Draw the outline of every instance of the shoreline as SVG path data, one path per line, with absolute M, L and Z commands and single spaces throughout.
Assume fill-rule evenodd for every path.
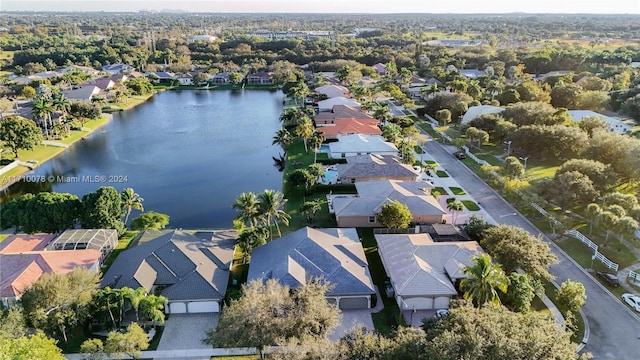
M 37 160 L 38 162 L 34 164 L 32 169 L 20 165 L 4 174 L 0 175 L 0 191 L 4 192 L 12 185 L 20 181 L 23 177 L 57 156 L 64 152 L 73 145 L 89 136 L 113 120 L 113 114 L 102 112 L 100 118 L 90 121 L 96 121 L 98 122 L 94 128 L 89 128 L 89 131 L 79 130 L 84 133 L 69 143 L 65 143 L 66 147 L 51 145 L 41 145 L 47 147 L 56 147 L 60 149 L 48 155 L 41 159 L 31 159 L 25 160 Z M 142 99 L 133 99 L 136 101 L 118 111 L 124 111 L 132 109 L 139 105 L 144 103 L 154 96 L 158 92 L 165 90 L 160 88 Z M 83 129 L 87 129 L 86 125 Z

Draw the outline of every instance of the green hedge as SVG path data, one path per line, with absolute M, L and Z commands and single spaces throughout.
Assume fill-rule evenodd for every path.
M 327 159 L 317 159 L 317 162 L 322 164 L 325 165 L 341 164 L 345 164 L 347 163 L 346 159 L 334 159 L 331 158 Z

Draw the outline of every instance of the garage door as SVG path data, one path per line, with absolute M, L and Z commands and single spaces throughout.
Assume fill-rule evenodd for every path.
M 367 309 L 368 307 L 368 299 L 365 297 L 360 297 L 356 298 L 344 298 L 340 299 L 339 308 L 343 310 L 354 309 Z
M 169 313 L 172 314 L 186 313 L 187 311 L 186 306 L 184 303 L 178 302 L 174 302 L 176 303 L 170 303 L 169 306 Z
M 403 298 L 401 310 L 410 310 L 414 308 L 417 310 L 429 310 L 434 308 L 433 298 L 421 297 L 417 297 L 413 298 Z
M 434 308 L 437 309 L 448 309 L 450 300 L 449 297 L 436 297 L 434 301 Z
M 213 301 L 206 301 L 201 302 L 192 302 L 188 303 L 187 308 L 187 313 L 205 313 L 218 312 L 220 311 L 218 302 Z

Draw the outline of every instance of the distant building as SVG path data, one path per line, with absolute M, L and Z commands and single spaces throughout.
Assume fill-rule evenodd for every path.
M 212 42 L 216 40 L 217 38 L 216 36 L 208 35 L 196 35 L 192 38 L 187 39 L 188 44 L 189 43 L 193 43 L 198 41 L 205 42 Z
M 247 33 L 248 36 L 253 36 L 267 38 L 271 40 L 276 40 L 296 38 L 309 39 L 323 38 L 328 39 L 334 39 L 335 35 L 333 31 L 279 31 L 261 30 L 257 30 L 252 32 Z
M 101 70 L 111 75 L 123 73 L 127 74 L 135 70 L 132 66 L 124 64 L 112 64 L 108 65 L 104 65 Z
M 429 46 L 436 46 L 455 47 L 478 46 L 482 44 L 482 41 L 478 40 L 462 39 L 445 39 L 441 40 L 433 40 L 425 42 Z
M 567 112 L 574 122 L 580 122 L 583 118 L 588 117 L 597 117 L 601 118 L 606 121 L 609 126 L 607 131 L 612 132 L 623 134 L 631 131 L 632 127 L 619 119 L 588 110 L 568 110 Z

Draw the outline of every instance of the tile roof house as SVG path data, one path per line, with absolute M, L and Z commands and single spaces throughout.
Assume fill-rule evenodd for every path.
M 315 92 L 326 95 L 328 98 L 339 97 L 349 97 L 349 89 L 343 86 L 339 85 L 332 84 L 318 87 L 314 89 Z
M 223 72 L 216 74 L 209 79 L 210 83 L 215 84 L 229 84 L 230 80 L 228 76 L 229 74 L 226 72 Z
M 117 74 L 120 73 L 129 73 L 135 70 L 132 66 L 124 64 L 108 64 L 110 65 L 106 65 L 102 66 L 102 71 L 103 71 L 111 75 Z
M 336 120 L 342 119 L 345 120 L 378 120 L 361 111 L 359 107 L 355 107 L 348 105 L 334 105 L 330 111 L 320 112 L 314 116 L 314 122 L 316 126 L 320 126 L 328 124 L 334 124 Z
M 332 124 L 317 127 L 318 131 L 322 132 L 327 140 L 338 139 L 338 136 L 343 135 L 359 134 L 366 135 L 382 135 L 382 131 L 378 126 L 378 120 L 374 119 L 368 120 L 361 120 L 339 119 Z
M 447 213 L 431 194 L 432 184 L 425 182 L 389 180 L 355 182 L 358 195 L 330 195 L 329 211 L 335 214 L 336 220 L 339 227 L 383 227 L 378 221 L 377 215 L 381 210 L 382 206 L 391 201 L 398 201 L 406 205 L 413 216 L 411 222 L 421 224 L 442 223 L 443 216 Z
M 334 106 L 339 105 L 345 105 L 350 106 L 357 109 L 360 109 L 360 104 L 355 100 L 347 98 L 343 96 L 339 96 L 337 97 L 331 98 L 323 100 L 317 102 L 319 112 L 327 112 L 333 110 Z
M 148 292 L 165 296 L 168 300 L 168 304 L 165 308 L 166 313 L 192 313 L 219 312 L 227 288 L 237 232 L 233 231 L 200 232 L 192 234 L 177 230 L 169 231 L 146 231 L 136 245 L 122 252 L 104 276 L 102 282 L 102 287 L 120 288 L 125 287 L 135 288 L 144 287 Z
M 387 73 L 387 69 L 386 65 L 381 63 L 377 63 L 372 66 L 378 75 L 383 76 L 385 76 Z
M 246 76 L 247 82 L 247 84 L 254 85 L 270 85 L 273 83 L 273 79 L 272 73 L 262 72 L 256 72 L 258 73 L 249 74 Z
M 90 102 L 94 96 L 105 94 L 98 86 L 94 85 L 86 85 L 75 89 L 64 91 L 62 92 L 67 99 L 72 100 L 85 101 Z
M 371 154 L 386 155 L 390 155 L 394 156 L 398 154 L 398 151 L 395 145 L 386 141 L 382 136 L 376 135 L 350 134 L 352 135 L 337 135 L 338 142 L 328 143 L 329 149 L 329 158 L 343 158 L 351 156 Z
M 392 180 L 417 181 L 421 172 L 414 170 L 412 166 L 402 163 L 400 159 L 394 156 L 387 156 L 370 154 L 370 155 L 351 156 L 346 158 L 347 163 L 334 165 L 338 173 L 338 180 L 342 183 L 354 183 L 363 181 L 380 180 Z
M 445 309 L 449 307 L 450 300 L 458 295 L 456 288 L 457 283 L 466 276 L 462 270 L 467 266 L 472 265 L 471 258 L 484 252 L 478 243 L 474 241 L 454 242 L 434 242 L 426 232 L 418 234 L 375 234 L 379 253 L 384 267 L 394 289 L 396 302 L 402 311 L 438 309 Z
M 43 275 L 47 273 L 65 274 L 79 267 L 84 267 L 95 272 L 99 270 L 103 253 L 98 249 L 93 248 L 67 249 L 56 249 L 50 247 L 55 241 L 56 235 L 47 234 L 43 235 L 11 235 L 0 244 L 0 300 L 5 307 L 12 305 L 18 300 L 24 291 L 39 279 Z
M 254 249 L 252 255 L 248 275 L 248 281 L 275 279 L 282 284 L 294 288 L 300 287 L 313 279 L 322 278 L 334 285 L 326 294 L 329 301 L 338 305 L 339 309 L 365 309 L 371 307 L 371 297 L 375 291 L 364 252 L 355 228 L 343 229 L 333 228 L 317 229 L 305 227 Z

